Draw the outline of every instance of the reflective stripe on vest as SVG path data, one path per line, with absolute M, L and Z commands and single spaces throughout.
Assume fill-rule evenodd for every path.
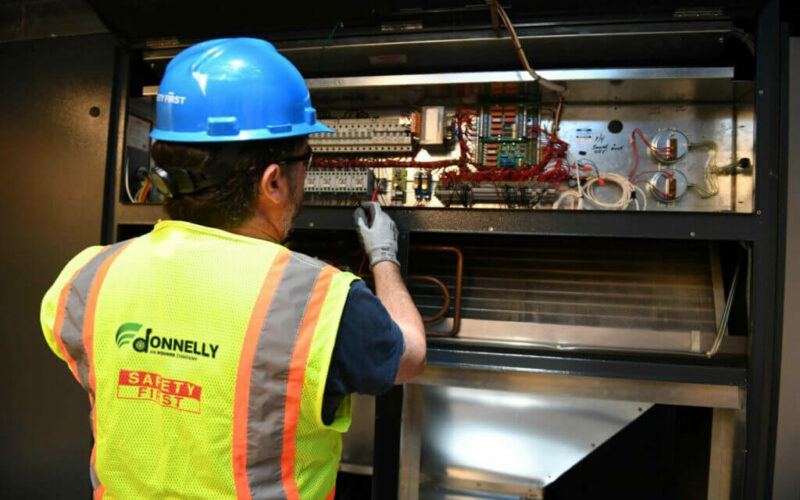
M 339 427 L 322 426 L 319 412 L 329 360 L 350 283 L 358 278 L 304 256 L 281 248 L 271 251 L 265 275 L 239 345 L 222 345 L 227 357 L 233 355 L 235 383 L 229 390 L 233 404 L 227 416 L 231 431 L 228 446 L 232 483 L 212 483 L 218 491 L 205 494 L 211 499 L 234 495 L 238 498 L 291 499 L 333 498 L 341 442 L 340 434 L 349 424 L 349 399 L 344 405 Z M 142 359 L 162 363 L 152 370 L 167 378 L 208 380 L 206 374 L 180 371 L 174 376 L 169 363 L 177 362 L 157 355 L 136 353 L 124 344 L 115 344 L 109 323 L 127 309 L 118 291 L 130 266 L 147 253 L 142 249 L 153 243 L 148 234 L 123 258 L 105 295 L 117 298 L 95 310 L 108 269 L 130 241 L 106 247 L 74 275 L 60 296 L 55 329 L 55 338 L 77 380 L 88 390 L 92 404 L 92 427 L 97 438 L 97 418 L 102 423 L 98 447 L 92 451 L 90 474 L 96 498 L 129 496 L 140 478 L 125 479 L 125 474 L 136 474 L 140 468 L 130 457 L 157 458 L 160 448 L 142 448 L 115 433 L 113 423 L 134 409 L 143 416 L 159 406 L 133 407 L 109 386 L 122 376 L 116 370 L 148 369 L 136 366 Z M 216 421 L 227 414 L 205 400 L 213 387 L 204 387 L 203 396 L 209 417 Z M 157 304 L 175 295 L 161 295 L 157 288 L 147 300 Z M 93 358 L 94 342 L 112 343 L 112 350 L 99 343 L 98 359 Z M 323 464 L 307 450 L 319 448 L 319 457 L 331 457 Z M 169 484 L 169 495 L 180 496 L 180 485 Z M 109 362 L 103 362 L 103 351 L 113 355 Z M 95 369 L 102 370 L 96 374 L 102 388 L 96 386 Z M 171 334 L 181 337 L 180 325 Z M 120 461 L 120 450 L 129 460 Z M 101 328 L 94 339 L 96 322 Z M 200 471 L 204 475 L 212 473 L 211 469 Z M 109 306 L 115 311 L 108 317 Z
M 297 254 L 290 256 L 287 252 L 276 259 L 262 287 L 248 328 L 240 361 L 234 415 L 234 475 L 238 498 L 299 498 L 294 472 L 295 437 L 305 365 L 312 335 L 335 269 L 329 266 L 319 269 Z
M 87 342 L 93 333 L 94 311 L 99 285 L 93 288 L 93 284 L 100 273 L 104 276 L 110 264 L 122 250 L 133 240 L 129 240 L 105 247 L 101 252 L 75 273 L 61 292 L 57 309 L 54 333 L 57 345 L 64 356 L 75 378 L 89 393 L 91 397 L 95 396 L 90 379 L 90 357 L 91 347 L 87 348 Z M 90 325 L 86 325 L 87 310 L 92 311 L 89 315 Z M 98 281 L 102 283 L 102 275 Z
M 98 296 L 104 278 L 111 264 L 116 258 L 133 240 L 129 240 L 108 246 L 75 273 L 60 294 L 54 329 L 54 337 L 74 376 L 89 394 L 91 409 L 91 427 L 96 442 L 96 414 L 95 395 L 96 391 L 93 360 L 93 342 L 95 310 Z M 96 498 L 102 498 L 103 488 L 96 474 L 96 447 L 93 446 L 90 461 L 90 475 Z

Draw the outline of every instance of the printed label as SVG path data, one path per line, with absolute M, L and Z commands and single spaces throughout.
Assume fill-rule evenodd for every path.
M 575 140 L 578 142 L 590 142 L 592 138 L 592 128 L 577 128 L 575 131 Z
M 183 96 L 175 95 L 174 92 L 169 92 L 165 94 L 158 93 L 156 100 L 158 102 L 165 102 L 170 104 L 174 104 L 183 105 L 187 97 Z
M 144 325 L 134 322 L 126 322 L 119 326 L 115 336 L 115 340 L 119 348 L 130 344 L 134 351 L 141 353 L 148 353 L 195 361 L 201 358 L 208 358 L 215 359 L 220 345 L 182 338 L 178 338 L 156 335 L 151 328 L 146 328 L 144 335 L 139 334 Z
M 163 407 L 200 414 L 201 410 L 201 403 L 202 387 L 187 381 L 167 378 L 155 373 L 135 370 L 120 370 L 118 380 L 117 399 L 130 399 L 151 401 Z

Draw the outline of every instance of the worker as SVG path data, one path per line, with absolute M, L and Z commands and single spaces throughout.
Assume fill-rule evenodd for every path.
M 307 135 L 333 131 L 318 121 L 303 78 L 296 68 L 264 40 L 241 38 L 206 41 L 185 49 L 169 63 L 159 89 L 151 152 L 155 165 L 149 176 L 166 197 L 165 209 L 171 220 L 158 222 L 149 234 L 111 245 L 88 247 L 69 262 L 44 298 L 40 315 L 46 341 L 89 394 L 94 441 L 89 470 L 96 498 L 201 498 L 332 499 L 341 451 L 341 436 L 351 423 L 351 393 L 379 394 L 418 375 L 424 366 L 426 349 L 423 323 L 402 280 L 397 255 L 397 228 L 376 203 L 355 210 L 356 228 L 368 257 L 375 284 L 376 296 L 356 276 L 281 246 L 301 205 L 305 173 L 313 158 Z

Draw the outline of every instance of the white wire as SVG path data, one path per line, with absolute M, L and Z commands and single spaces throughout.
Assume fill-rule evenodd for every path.
M 708 149 L 708 156 L 704 168 L 704 179 L 705 187 L 701 187 L 696 185 L 690 185 L 704 198 L 708 198 L 719 193 L 719 186 L 716 175 L 716 159 L 718 147 L 714 141 L 702 141 L 704 142 L 689 144 L 689 148 L 704 148 Z
M 567 198 L 571 198 L 579 200 L 577 209 L 582 209 L 582 195 L 575 190 L 568 190 L 562 192 L 558 199 L 554 202 L 551 208 L 554 210 L 559 209 L 562 202 Z
M 646 196 L 643 190 L 633 184 L 627 177 L 611 172 L 599 174 L 599 177 L 592 177 L 586 180 L 583 189 L 583 194 L 593 204 L 601 208 L 617 210 L 625 210 L 632 202 L 637 210 L 646 210 Z M 605 182 L 610 182 L 619 186 L 621 190 L 621 194 L 617 200 L 613 202 L 606 202 L 597 198 L 595 191 L 595 187 L 601 178 Z M 642 196 L 634 196 L 634 193 L 638 193 Z M 642 201 L 641 207 L 639 201 L 640 197 Z
M 569 162 L 575 165 L 575 176 L 577 187 L 577 192 L 580 198 L 582 198 L 584 193 L 581 185 L 580 172 L 581 166 L 581 162 L 580 161 L 576 162 Z M 571 155 L 568 154 L 568 161 L 571 159 Z
M 569 164 L 573 164 L 574 166 L 577 189 L 573 190 L 569 190 L 562 192 L 558 199 L 554 202 L 551 208 L 554 209 L 559 209 L 561 203 L 568 198 L 578 199 L 578 204 L 577 209 L 583 209 L 583 200 L 584 192 L 581 184 L 580 173 L 580 160 L 576 163 L 571 161 L 572 157 L 567 152 L 567 159 Z
M 637 192 L 641 194 L 641 196 L 634 199 L 637 210 L 640 210 L 639 203 L 638 199 L 641 199 L 643 203 L 641 209 L 643 211 L 647 209 L 647 198 L 646 193 L 643 189 L 639 187 L 634 184 L 633 186 Z
M 128 198 L 131 203 L 136 203 L 136 202 L 130 190 L 129 179 L 129 158 L 127 153 L 125 159 L 124 172 L 124 176 L 125 180 L 124 184 L 126 192 Z
M 719 186 L 717 180 L 715 171 L 716 169 L 716 163 L 717 149 L 715 144 L 714 147 L 709 148 L 707 160 L 704 169 L 704 178 L 707 188 L 706 190 L 709 196 L 717 195 L 719 191 Z

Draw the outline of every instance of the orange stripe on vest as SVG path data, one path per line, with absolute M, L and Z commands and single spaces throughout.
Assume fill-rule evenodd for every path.
M 91 390 L 89 396 L 92 407 L 91 416 L 91 427 L 96 443 L 97 435 L 97 408 L 95 402 L 96 388 L 94 354 L 93 346 L 96 307 L 98 295 L 112 263 L 134 240 L 132 239 L 116 250 L 103 261 L 93 280 L 87 301 L 83 327 L 83 342 L 89 366 L 89 382 Z M 105 490 L 101 482 L 94 492 L 94 499 L 98 500 L 103 498 Z M 95 474 L 99 481 L 99 474 L 96 465 L 96 444 L 93 448 L 94 468 Z
M 234 480 L 237 498 L 242 499 L 250 499 L 251 495 L 247 475 L 247 439 L 250 378 L 255 351 L 263 322 L 269 310 L 274 294 L 277 288 L 292 254 L 287 251 L 282 251 L 276 257 L 265 279 L 255 304 L 245 336 L 239 363 L 235 391 L 233 425 L 233 445 L 232 456 Z
M 87 301 L 83 329 L 83 342 L 89 366 L 89 382 L 92 395 L 96 394 L 95 367 L 93 352 L 93 340 L 97 300 L 101 288 L 112 263 L 134 240 L 132 239 L 118 249 L 102 262 L 94 278 Z M 96 416 L 93 420 L 96 422 Z
M 72 284 L 74 280 L 84 268 L 86 264 L 76 270 L 71 277 L 60 293 L 57 308 L 53 332 L 56 342 L 58 348 L 64 357 L 69 367 L 71 372 L 80 385 L 81 383 L 77 369 L 77 363 L 70 355 L 61 337 L 63 326 L 67 301 Z M 108 247 L 108 246 L 102 248 L 98 255 L 102 254 Z M 96 256 L 88 261 L 90 262 L 95 258 Z
M 299 494 L 294 472 L 294 466 L 296 447 L 295 438 L 301 403 L 301 398 L 306 365 L 314 333 L 324 301 L 328 292 L 335 269 L 330 266 L 325 266 L 321 271 L 310 298 L 297 338 L 291 361 L 287 385 L 287 393 L 284 417 L 283 440 L 283 448 L 281 458 L 282 480 L 288 500 L 299 500 Z

